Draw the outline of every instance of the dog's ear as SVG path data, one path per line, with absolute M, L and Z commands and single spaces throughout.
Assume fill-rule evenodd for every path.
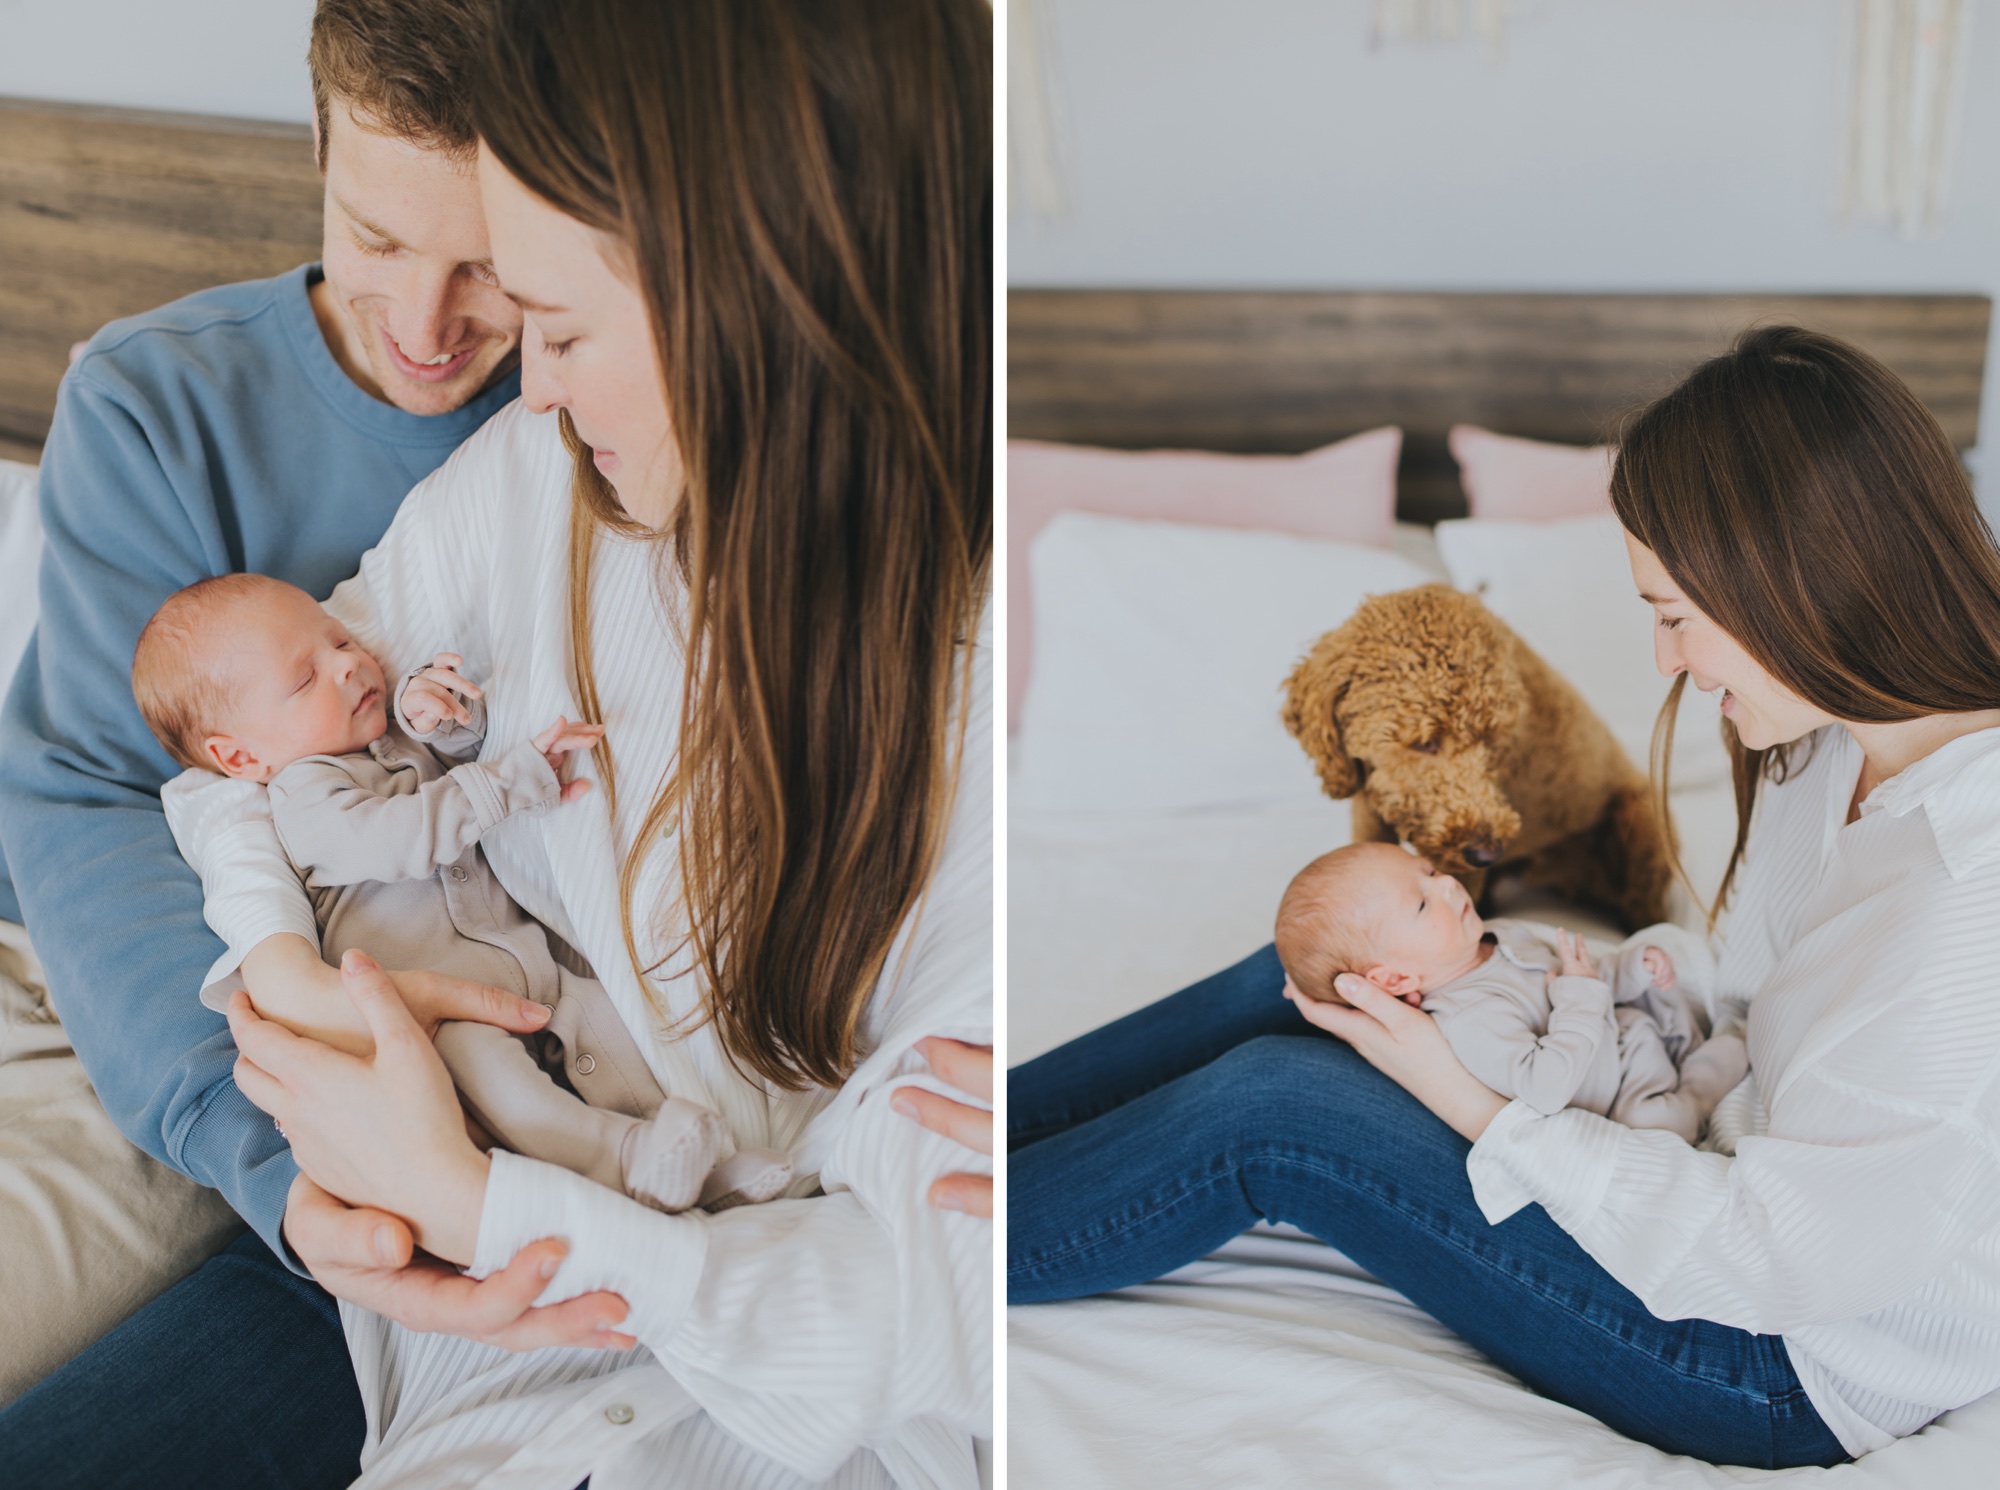
M 1337 711 L 1352 680 L 1341 628 L 1323 635 L 1293 669 L 1285 683 L 1285 703 L 1280 714 L 1287 729 L 1312 759 L 1327 796 L 1336 799 L 1350 798 L 1362 787 L 1363 767 L 1346 752 Z

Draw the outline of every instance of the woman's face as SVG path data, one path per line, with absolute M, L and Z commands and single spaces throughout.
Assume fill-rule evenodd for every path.
M 1685 671 L 1704 693 L 1722 689 L 1721 710 L 1734 723 L 1740 741 L 1750 749 L 1762 749 L 1796 740 L 1834 719 L 1797 695 L 1772 676 L 1730 636 L 1686 599 L 1653 552 L 1628 532 L 1624 535 L 1636 588 L 1655 611 L 1655 652 L 1657 669 L 1668 678 Z
M 646 306 L 618 244 L 529 191 L 482 144 L 477 172 L 495 267 L 503 289 L 524 311 L 522 392 L 525 402 L 536 414 L 565 408 L 629 516 L 652 529 L 667 527 L 680 497 L 682 473 Z

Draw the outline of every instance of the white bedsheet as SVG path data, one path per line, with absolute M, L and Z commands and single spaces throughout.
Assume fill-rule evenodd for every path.
M 1319 1484 L 1352 1487 L 1722 1486 L 1783 1479 L 1848 1490 L 1984 1490 L 2000 1483 L 2000 1396 L 1985 1399 L 1854 1465 L 1771 1473 L 1706 1465 L 1631 1442 L 1584 1415 L 1536 1396 L 1398 1296 L 1316 1241 L 1259 1230 L 1159 1282 L 1096 1299 L 1010 1310 L 1008 1421 L 1011 1483 L 1025 1490 L 1206 1490 L 1210 1487 Z M 1274 905 L 1289 876 L 1313 855 L 1347 840 L 1346 805 L 1326 803 L 1309 812 L 1224 812 L 1162 816 L 1016 814 L 1009 830 L 1009 1058 L 1022 1061 L 1233 962 L 1268 942 Z M 1718 878 L 1734 829 L 1728 788 L 1676 794 L 1676 813 L 1690 870 L 1704 890 Z M 1693 915 L 1683 895 L 1676 919 Z

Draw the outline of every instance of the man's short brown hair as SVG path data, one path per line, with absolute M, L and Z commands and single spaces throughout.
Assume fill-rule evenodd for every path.
M 338 98 L 379 131 L 453 156 L 470 157 L 477 144 L 469 103 L 489 0 L 319 0 L 314 13 L 308 55 L 318 126 L 319 166 L 325 169 L 332 99 Z

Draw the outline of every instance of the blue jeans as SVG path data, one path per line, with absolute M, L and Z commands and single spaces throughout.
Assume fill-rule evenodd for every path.
M 1284 975 L 1272 948 L 1009 1073 L 1008 1299 L 1017 1305 L 1078 1297 L 1143 1282 L 1201 1257 L 1259 1220 L 1290 1223 L 1334 1245 L 1544 1395 L 1584 1411 L 1634 1439 L 1712 1462 L 1770 1468 L 1841 1463 L 1847 1455 L 1806 1398 L 1781 1340 L 1702 1320 L 1660 1321 L 1534 1205 L 1493 1227 L 1475 1206 L 1465 1169 L 1469 1145 L 1343 1043 L 1312 1030 L 1280 995 Z
M 357 1477 L 366 1424 L 334 1300 L 314 1283 L 287 1270 L 254 1233 L 247 1234 L 0 1412 L 0 1481 L 41 1490 L 308 1490 L 344 1486 Z

